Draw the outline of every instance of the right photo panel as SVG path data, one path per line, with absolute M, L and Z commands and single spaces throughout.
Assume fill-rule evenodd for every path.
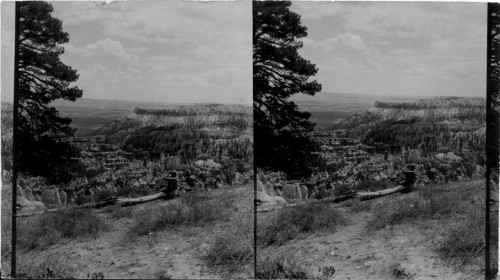
M 498 126 L 487 129 L 487 76 L 497 86 L 488 90 L 497 105 L 494 109 L 498 120 L 498 79 L 493 78 L 498 71 L 498 58 L 487 63 L 488 49 L 488 18 L 493 19 L 486 3 L 401 3 L 395 2 L 365 3 L 285 2 L 253 2 L 254 157 L 256 180 L 256 279 L 484 279 L 485 274 L 495 275 L 498 270 L 498 234 L 490 239 L 485 229 L 497 232 L 498 225 L 498 140 L 490 142 L 496 153 L 490 161 L 486 157 L 486 134 L 493 135 Z M 488 162 L 497 164 L 491 173 Z M 498 41 L 494 31 L 489 36 Z

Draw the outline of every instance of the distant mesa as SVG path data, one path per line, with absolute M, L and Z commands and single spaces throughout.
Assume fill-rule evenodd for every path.
M 376 101 L 373 106 L 380 109 L 398 109 L 413 110 L 436 109 L 466 108 L 485 108 L 485 99 L 478 97 L 436 97 L 429 99 L 421 99 L 415 102 L 386 102 Z

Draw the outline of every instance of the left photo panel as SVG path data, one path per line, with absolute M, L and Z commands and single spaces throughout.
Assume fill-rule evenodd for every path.
M 134 1 L 118 2 L 38 2 L 1 2 L 1 90 L 2 244 L 1 248 L 2 276 L 35 279 L 45 278 L 110 279 L 248 279 L 254 276 L 254 204 L 252 84 L 252 2 L 246 1 L 205 3 L 201 2 Z

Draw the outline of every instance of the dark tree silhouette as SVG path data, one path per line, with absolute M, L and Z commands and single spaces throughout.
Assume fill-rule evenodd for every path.
M 496 3 L 491 3 L 489 6 L 489 19 L 490 31 L 488 40 L 489 44 L 488 56 L 489 62 L 488 68 L 487 101 L 487 122 L 488 132 L 487 145 L 490 152 L 488 159 L 489 163 L 494 169 L 498 169 L 499 165 L 499 161 L 498 157 L 499 153 L 499 120 L 498 122 L 500 111 L 500 4 Z
M 490 210 L 498 208 L 499 192 L 498 193 L 499 175 L 500 115 L 500 11 L 500 4 L 496 3 L 488 3 L 488 23 L 487 42 L 488 46 L 487 75 L 487 98 L 486 119 L 487 123 L 486 132 L 486 198 L 486 221 L 485 238 L 486 242 L 485 247 L 485 269 L 486 279 L 495 279 L 498 271 L 498 218 L 498 212 Z
M 64 48 L 60 45 L 69 41 L 69 35 L 62 30 L 62 21 L 51 16 L 53 9 L 51 4 L 44 2 L 29 2 L 17 2 L 19 12 L 18 19 L 19 35 L 17 39 L 18 51 L 18 59 L 16 63 L 17 72 L 18 124 L 16 131 L 19 137 L 15 144 L 18 152 L 18 171 L 48 177 L 52 180 L 68 180 L 69 176 L 66 171 L 69 167 L 68 162 L 78 153 L 69 144 L 62 142 L 59 138 L 73 135 L 74 131 L 69 125 L 72 119 L 61 117 L 56 109 L 50 106 L 51 102 L 57 99 L 62 99 L 73 101 L 82 96 L 82 91 L 75 86 L 71 87 L 70 84 L 78 79 L 77 71 L 62 63 L 59 56 L 64 53 Z
M 313 153 L 318 147 L 311 141 L 309 133 L 314 129 L 314 124 L 309 121 L 310 113 L 299 111 L 296 104 L 288 99 L 293 95 L 299 93 L 313 95 L 321 90 L 321 85 L 315 81 L 308 80 L 318 72 L 316 66 L 303 58 L 298 54 L 298 50 L 303 46 L 299 39 L 307 36 L 307 28 L 301 24 L 299 15 L 289 10 L 291 2 L 287 1 L 266 2 L 253 1 L 253 74 L 255 149 L 255 163 L 258 167 L 285 171 L 294 177 L 308 176 L 311 172 L 311 165 Z

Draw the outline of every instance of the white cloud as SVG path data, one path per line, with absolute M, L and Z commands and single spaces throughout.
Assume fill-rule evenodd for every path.
M 107 39 L 99 41 L 95 43 L 89 44 L 81 48 L 68 44 L 65 47 L 66 52 L 72 54 L 80 54 L 85 57 L 89 57 L 95 55 L 110 54 L 114 56 L 123 60 L 129 60 L 136 59 L 136 57 L 126 52 L 124 48 L 120 42 L 107 38 Z
M 126 52 L 120 42 L 114 41 L 108 38 L 103 41 L 100 41 L 94 44 L 89 45 L 88 44 L 86 48 L 90 49 L 92 51 L 100 51 L 101 49 L 119 58 L 126 60 L 128 60 L 132 58 L 132 56 Z
M 326 39 L 322 41 L 315 41 L 306 37 L 307 38 L 303 38 L 304 45 L 309 47 L 321 49 L 323 52 L 327 52 L 332 51 L 332 52 L 339 51 L 352 51 L 352 50 L 364 53 L 369 53 L 369 50 L 360 36 L 349 32 Z
M 106 95 L 106 98 L 136 100 L 154 100 L 170 102 L 189 102 L 252 103 L 252 87 L 251 2 L 215 2 L 207 3 L 182 1 L 178 2 L 156 1 L 150 2 L 128 1 L 126 2 L 114 2 L 105 6 L 76 2 L 54 2 L 54 16 L 61 19 L 66 30 L 70 35 L 70 45 L 66 45 L 67 53 L 63 57 L 66 63 L 79 70 L 81 75 L 79 83 L 87 96 Z
M 333 3 L 293 2 L 292 9 L 302 16 L 302 22 L 308 29 L 309 36 L 303 39 L 304 47 L 299 53 L 313 63 L 321 63 L 316 78 L 322 84 L 324 91 L 341 91 L 365 93 L 423 95 L 484 95 L 486 44 L 486 3 L 409 3 L 387 2 L 354 3 L 338 2 Z
M 368 49 L 359 35 L 354 35 L 349 32 L 344 34 L 325 40 L 327 47 L 332 47 L 337 44 L 340 43 L 348 47 L 361 52 L 369 52 L 369 50 Z
M 157 62 L 170 62 L 176 60 L 176 57 L 172 56 L 164 55 L 159 55 L 148 58 L 148 61 Z

